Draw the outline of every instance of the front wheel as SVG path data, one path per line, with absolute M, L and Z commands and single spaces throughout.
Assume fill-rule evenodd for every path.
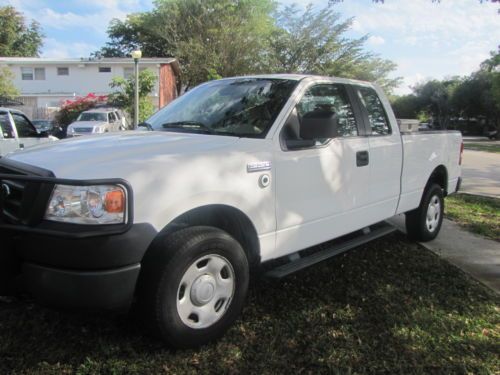
M 159 336 L 172 346 L 178 348 L 195 347 L 216 339 L 223 335 L 237 318 L 242 308 L 248 287 L 249 277 L 249 267 L 245 253 L 238 242 L 224 231 L 210 227 L 190 227 L 178 231 L 164 238 L 155 250 L 155 262 L 151 266 L 145 265 L 139 292 L 139 303 L 147 323 Z
M 406 213 L 406 228 L 408 236 L 412 239 L 424 242 L 432 240 L 438 235 L 442 224 L 444 209 L 443 189 L 438 184 L 431 184 L 426 190 L 419 207 L 416 209 Z

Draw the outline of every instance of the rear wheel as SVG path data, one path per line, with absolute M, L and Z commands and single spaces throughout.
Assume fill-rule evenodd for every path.
M 424 242 L 432 240 L 438 235 L 442 224 L 444 208 L 443 190 L 438 184 L 430 184 L 424 193 L 420 206 L 416 209 L 406 213 L 406 228 L 408 236 L 412 239 Z
M 238 242 L 225 232 L 211 227 L 190 227 L 176 232 L 164 238 L 157 246 L 154 265 L 143 267 L 139 295 L 139 302 L 146 322 L 152 330 L 173 347 L 182 348 L 195 347 L 216 339 L 223 335 L 237 318 L 242 308 L 248 287 L 249 276 L 248 263 L 245 253 Z

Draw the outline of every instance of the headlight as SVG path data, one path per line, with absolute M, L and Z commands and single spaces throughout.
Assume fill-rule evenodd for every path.
M 99 126 L 95 126 L 93 129 L 93 133 L 103 133 L 104 131 L 104 127 Z
M 124 188 L 119 185 L 72 186 L 64 185 L 56 185 L 52 193 L 48 207 L 45 215 L 45 219 L 53 221 L 88 225 L 97 224 L 121 224 L 125 223 L 126 213 L 126 192 Z

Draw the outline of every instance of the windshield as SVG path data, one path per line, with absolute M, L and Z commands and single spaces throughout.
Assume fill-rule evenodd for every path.
M 153 130 L 191 132 L 238 136 L 243 137 L 264 137 L 293 91 L 298 82 L 284 79 L 244 78 L 239 79 L 215 81 L 199 86 L 183 95 L 148 119 L 146 125 Z
M 77 121 L 100 121 L 107 122 L 107 115 L 106 113 L 92 112 L 84 112 L 80 114 L 80 115 L 77 119 Z

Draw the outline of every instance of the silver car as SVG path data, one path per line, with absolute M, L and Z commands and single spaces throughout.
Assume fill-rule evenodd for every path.
M 115 109 L 104 109 L 94 109 L 82 112 L 79 116 L 76 121 L 70 124 L 67 129 L 67 136 L 70 137 L 85 135 L 101 134 L 103 133 L 121 131 L 126 129 L 125 118 Z

